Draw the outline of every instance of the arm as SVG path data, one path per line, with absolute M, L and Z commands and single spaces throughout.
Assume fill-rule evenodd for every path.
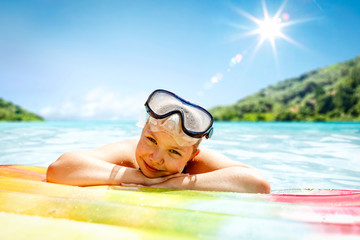
M 131 140 L 125 142 L 107 145 L 93 150 L 68 152 L 64 154 L 56 161 L 49 166 L 46 175 L 48 183 L 49 182 L 80 186 L 101 185 L 119 185 L 122 183 L 129 183 L 145 185 L 160 183 L 170 178 L 156 178 L 150 179 L 143 175 L 140 171 L 130 164 L 134 153 L 134 148 L 136 145 L 136 140 Z M 122 165 L 129 165 L 127 166 L 120 166 Z
M 270 185 L 264 178 L 259 175 L 253 170 L 240 167 L 230 167 L 206 173 L 196 174 L 191 175 L 187 176 L 182 176 L 170 179 L 165 182 L 157 184 L 151 185 L 151 187 L 165 188 L 184 189 L 194 190 L 215 191 L 222 191 L 250 193 L 270 193 Z
M 199 155 L 191 162 L 190 162 L 186 168 L 186 172 L 192 174 L 188 176 L 182 176 L 170 179 L 165 182 L 153 185 L 151 187 L 186 189 L 196 190 L 219 191 L 244 192 L 251 193 L 270 193 L 270 185 L 267 180 L 263 177 L 259 171 L 254 168 L 244 164 L 237 162 L 231 160 L 222 154 L 218 152 L 206 149 L 202 149 Z

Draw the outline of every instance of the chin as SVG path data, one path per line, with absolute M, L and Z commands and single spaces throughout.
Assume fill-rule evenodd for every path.
M 160 171 L 156 171 L 152 170 L 147 165 L 145 161 L 143 161 L 141 165 L 143 165 L 140 168 L 142 173 L 147 177 L 150 178 L 155 178 L 165 176 L 165 174 L 164 173 Z
M 145 170 L 143 172 L 141 168 L 141 171 L 146 177 L 151 178 L 157 178 L 167 176 L 167 174 L 165 174 L 158 172 L 160 173 L 151 173 Z
M 143 171 L 142 172 L 146 177 L 151 178 L 155 178 L 160 177 L 162 176 L 157 176 L 153 174 L 145 173 L 147 172 Z

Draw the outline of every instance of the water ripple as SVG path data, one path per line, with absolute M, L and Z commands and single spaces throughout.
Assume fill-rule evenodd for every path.
M 273 189 L 285 189 L 309 187 L 314 188 L 327 188 L 360 189 L 360 123 L 215 123 L 215 132 L 212 139 L 204 141 L 202 144 L 210 148 L 220 151 L 232 159 L 251 165 L 261 170 L 266 177 L 271 183 Z M 90 149 L 109 143 L 121 141 L 139 136 L 141 131 L 134 123 L 118 122 L 65 122 L 23 123 L 0 123 L 0 164 L 26 164 L 46 166 L 58 158 L 62 153 L 73 150 Z

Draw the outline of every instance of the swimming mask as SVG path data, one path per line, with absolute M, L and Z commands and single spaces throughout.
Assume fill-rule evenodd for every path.
M 200 106 L 187 101 L 171 92 L 162 89 L 158 89 L 151 93 L 145 104 L 146 112 L 154 119 L 159 120 L 167 118 L 166 121 L 164 121 L 160 124 L 166 125 L 173 124 L 171 123 L 165 123 L 173 118 L 168 118 L 170 115 L 177 116 L 181 119 L 181 126 L 183 131 L 186 135 L 190 137 L 199 139 L 203 137 L 210 138 L 213 132 L 213 118 L 211 114 L 205 109 Z M 174 116 L 173 120 L 176 118 Z

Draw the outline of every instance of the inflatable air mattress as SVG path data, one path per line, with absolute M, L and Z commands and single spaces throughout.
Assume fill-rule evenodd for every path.
M 307 189 L 274 191 L 270 194 L 249 194 L 145 188 L 134 188 L 114 186 L 78 187 L 49 183 L 45 179 L 46 168 L 21 165 L 0 165 L 0 239 L 191 239 L 357 239 L 360 235 L 360 190 Z

